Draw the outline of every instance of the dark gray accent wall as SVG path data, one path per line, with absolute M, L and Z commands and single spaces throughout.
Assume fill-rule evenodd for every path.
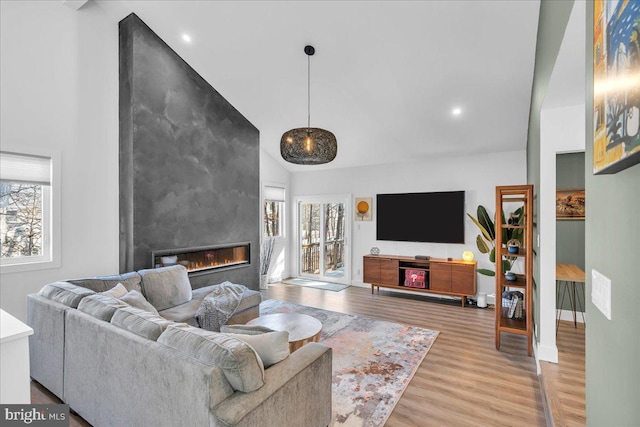
M 538 228 L 539 208 L 538 194 L 540 183 L 540 129 L 541 109 L 564 34 L 573 6 L 574 0 L 560 1 L 543 1 L 540 4 L 535 61 L 527 141 L 527 182 L 534 185 L 534 241 L 537 242 L 537 236 L 543 232 Z M 534 322 L 537 330 L 540 324 L 539 291 L 537 285 L 534 289 Z M 540 271 L 538 256 L 534 256 L 534 281 L 539 284 Z M 540 251 L 536 244 L 535 250 Z
M 585 266 L 585 220 L 558 220 L 556 223 L 556 262 L 563 264 L 575 264 L 584 270 Z M 556 155 L 556 186 L 558 189 L 567 188 L 585 188 L 585 153 L 568 153 Z M 584 308 L 584 287 L 578 284 L 577 289 L 578 306 Z M 560 306 L 561 298 L 556 301 L 557 307 L 567 310 L 571 309 L 570 302 L 565 295 L 562 306 Z M 562 284 L 559 290 L 561 295 L 565 292 Z
M 194 288 L 229 280 L 258 289 L 260 222 L 259 179 L 259 131 L 219 93 L 181 58 L 135 15 L 131 14 L 120 22 L 120 231 L 121 252 L 120 268 L 123 272 L 151 267 L 151 250 L 206 246 L 247 241 L 251 243 L 251 266 L 216 272 L 192 278 Z
M 611 320 L 607 319 L 591 302 L 591 298 L 587 297 L 586 358 L 586 392 L 587 426 L 640 426 L 640 365 L 638 356 L 640 352 L 640 223 L 638 219 L 640 210 L 640 163 L 613 175 L 593 175 L 593 107 L 592 103 L 593 89 L 593 8 L 589 3 L 586 16 L 586 153 L 585 160 L 586 180 L 586 261 L 587 295 L 591 295 L 591 270 L 595 269 L 611 279 Z

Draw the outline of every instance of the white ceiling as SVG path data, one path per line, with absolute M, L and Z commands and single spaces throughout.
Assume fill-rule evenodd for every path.
M 133 11 L 170 46 L 260 130 L 262 147 L 291 171 L 393 163 L 441 155 L 506 151 L 525 149 L 534 63 L 539 4 L 539 0 L 499 1 L 165 1 L 125 1 L 97 0 L 98 5 L 118 21 Z M 338 156 L 331 164 L 319 166 L 298 166 L 285 163 L 279 155 L 279 142 L 283 131 L 307 125 L 307 58 L 303 51 L 305 44 L 312 44 L 317 52 L 311 59 L 311 125 L 331 130 L 338 138 Z M 455 117 L 451 114 L 453 107 L 461 107 L 462 115 Z M 192 36 L 191 44 L 182 40 L 183 32 Z

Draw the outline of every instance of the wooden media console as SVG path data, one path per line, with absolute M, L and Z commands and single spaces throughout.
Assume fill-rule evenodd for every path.
M 363 260 L 363 283 L 371 283 L 371 292 L 374 293 L 374 287 L 392 288 L 432 294 L 441 294 L 450 296 L 461 297 L 463 308 L 465 303 L 465 296 L 475 296 L 477 288 L 476 271 L 477 262 L 473 261 L 439 259 L 433 258 L 426 260 L 411 257 L 387 255 L 364 255 Z M 415 287 L 416 281 L 410 277 L 415 276 L 424 280 L 416 282 L 425 287 Z M 413 286 L 404 285 L 406 283 L 412 284 Z

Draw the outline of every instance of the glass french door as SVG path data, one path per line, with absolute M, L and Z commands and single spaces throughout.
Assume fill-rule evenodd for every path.
M 332 282 L 348 284 L 349 274 L 348 238 L 349 234 L 349 197 L 339 196 L 341 197 L 303 198 L 298 199 L 298 233 L 299 275 L 303 277 Z

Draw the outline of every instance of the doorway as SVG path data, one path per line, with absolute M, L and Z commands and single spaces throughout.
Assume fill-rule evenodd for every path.
M 348 241 L 350 234 L 350 213 L 349 196 L 314 196 L 298 198 L 296 202 L 297 218 L 297 237 L 296 241 L 298 265 L 298 276 L 310 279 L 343 284 L 349 284 L 350 270 L 350 261 Z

